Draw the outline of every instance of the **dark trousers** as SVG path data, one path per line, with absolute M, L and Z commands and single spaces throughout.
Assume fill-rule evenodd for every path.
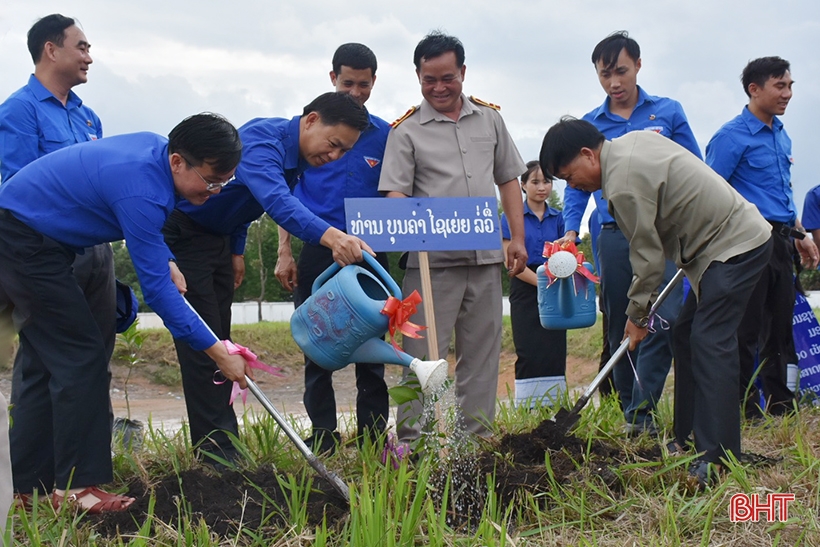
M 84 254 L 77 254 L 72 264 L 73 273 L 78 285 L 83 293 L 104 340 L 109 390 L 112 376 L 110 366 L 110 361 L 113 354 L 116 341 L 116 283 L 114 273 L 113 252 L 109 243 L 86 248 Z M 20 345 L 15 358 L 12 377 L 12 392 L 22 390 L 22 371 L 30 368 L 32 359 L 36 359 L 27 348 Z M 109 395 L 108 408 L 109 422 L 113 428 L 114 414 Z
M 738 349 L 738 328 L 754 288 L 772 252 L 771 240 L 755 249 L 734 257 L 724 262 L 712 262 L 701 277 L 699 295 L 690 292 L 678 318 L 674 331 L 675 351 L 675 377 L 674 430 L 677 442 L 683 445 L 694 431 L 697 452 L 705 452 L 704 459 L 716 463 L 730 451 L 738 458 L 740 454 L 740 410 L 735 394 L 740 386 L 740 367 Z
M 13 308 L 12 316 L 15 328 L 19 331 L 20 348 L 25 354 L 14 374 L 19 377 L 12 394 L 10 441 L 14 487 L 18 492 L 29 493 L 35 488 L 48 492 L 53 488 L 80 487 L 107 483 L 113 479 L 110 451 L 111 431 L 108 409 L 109 405 L 106 343 L 89 305 L 72 272 L 75 253 L 54 240 L 31 229 L 4 210 L 0 210 L 0 293 L 5 302 L 0 302 L 0 309 Z
M 163 229 L 166 242 L 173 253 L 180 270 L 186 278 L 187 290 L 185 297 L 220 340 L 230 340 L 231 322 L 231 307 L 234 291 L 234 277 L 229 237 L 210 234 L 184 214 L 175 210 L 170 216 Z M 214 374 L 218 367 L 205 352 L 193 350 L 187 343 L 174 339 L 179 361 L 192 443 L 201 450 L 230 457 L 234 450 L 227 433 L 238 435 L 238 426 L 234 409 L 229 403 L 233 383 L 214 384 Z
M 566 372 L 566 357 L 567 351 L 566 330 L 549 330 L 541 326 L 538 307 L 536 287 L 517 278 L 512 278 L 510 286 L 510 312 L 512 332 L 517 358 L 515 365 L 515 379 L 564 376 Z
M 796 395 L 786 386 L 787 368 L 788 363 L 797 363 L 793 339 L 793 319 L 795 296 L 793 264 L 793 244 L 790 238 L 774 233 L 772 237 L 773 249 L 771 258 L 767 263 L 753 292 L 738 332 L 741 371 L 740 384 L 740 400 L 743 404 L 745 415 L 750 418 L 761 415 L 759 391 L 752 381 L 755 369 L 755 357 L 760 364 L 759 376 L 767 402 L 767 411 L 773 414 L 780 414 L 792 408 Z
M 627 423 L 644 423 L 653 419 L 651 414 L 662 394 L 664 385 L 672 363 L 673 347 L 671 327 L 667 330 L 662 329 L 656 320 L 656 332 L 650 334 L 630 355 L 631 359 L 623 358 L 614 367 L 613 376 Z M 615 225 L 604 225 L 598 239 L 598 255 L 600 267 L 601 295 L 608 324 L 608 342 L 611 349 L 619 347 L 623 338 L 627 318 L 626 311 L 629 301 L 627 294 L 633 278 L 632 268 L 629 259 L 629 245 L 623 233 Z M 658 309 L 658 315 L 664 319 L 673 327 L 682 303 L 682 286 L 677 286 Z M 667 260 L 665 274 L 659 292 L 671 280 L 677 270 L 674 264 Z M 635 382 L 635 370 L 641 383 Z
M 386 426 L 389 406 L 387 388 L 384 378 L 384 364 L 356 363 L 355 368 L 357 392 L 356 408 L 358 436 L 366 433 L 374 437 L 383 432 Z M 311 420 L 314 434 L 318 435 L 327 431 L 335 431 L 337 427 L 336 402 L 332 382 L 332 373 L 305 357 L 305 391 L 303 399 L 306 410 Z M 297 266 L 298 285 L 294 294 L 294 305 L 298 308 L 311 294 L 313 281 L 333 263 L 332 251 L 325 247 L 305 244 L 300 254 Z M 386 254 L 379 253 L 376 260 L 388 271 L 388 264 Z

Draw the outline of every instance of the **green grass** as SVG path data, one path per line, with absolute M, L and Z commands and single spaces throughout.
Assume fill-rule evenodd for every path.
M 398 469 L 381 465 L 376 454 L 349 446 L 322 462 L 346 480 L 351 490 L 351 512 L 339 523 L 310 526 L 305 517 L 305 499 L 316 476 L 270 416 L 246 414 L 241 417 L 242 434 L 235 442 L 248 460 L 274 466 L 282 475 L 280 485 L 288 500 L 283 507 L 270 503 L 270 513 L 285 516 L 288 525 L 268 528 L 263 532 L 242 525 L 233 537 L 219 538 L 181 502 L 177 521 L 165 525 L 146 517 L 138 534 L 111 538 L 98 536 L 92 525 L 67 512 L 53 512 L 44 503 L 28 514 L 17 508 L 11 518 L 14 545 L 176 546 L 392 546 L 527 547 L 550 545 L 583 546 L 729 546 L 820 545 L 820 409 L 804 408 L 797 417 L 770 418 L 760 424 L 743 426 L 743 449 L 783 459 L 770 467 L 733 466 L 718 486 L 703 493 L 691 493 L 682 486 L 690 457 L 666 458 L 658 462 L 640 461 L 617 468 L 617 487 L 612 489 L 578 463 L 578 474 L 568 483 L 559 483 L 548 464 L 542 493 L 522 492 L 512 503 L 504 504 L 494 497 L 495 481 L 491 474 L 478 479 L 479 486 L 489 494 L 474 528 L 455 527 L 448 523 L 448 512 L 438 509 L 463 493 L 464 486 L 445 481 L 440 488 L 431 477 L 442 471 L 442 461 L 431 455 L 414 466 L 403 463 Z M 116 488 L 135 478 L 148 482 L 201 465 L 192 458 L 187 428 L 169 435 L 148 424 L 144 446 L 135 454 L 118 451 L 114 459 Z M 785 523 L 731 523 L 728 516 L 729 498 L 736 493 L 748 493 L 793 492 L 797 498 L 790 506 L 790 520 Z M 629 443 L 619 435 L 622 418 L 616 401 L 595 401 L 584 410 L 576 434 L 589 442 L 597 438 L 630 454 L 653 443 L 645 437 Z M 278 362 L 299 356 L 285 325 L 267 324 L 236 328 L 236 340 L 263 356 L 278 356 Z M 522 410 L 503 403 L 497 415 L 495 436 L 528 430 L 552 414 L 549 409 Z M 593 360 L 600 340 L 600 326 L 570 333 L 570 354 Z M 147 361 L 164 355 L 171 339 L 159 331 L 149 331 L 139 357 Z M 670 398 L 665 396 L 658 410 L 660 423 L 669 428 L 672 414 Z M 341 424 L 349 433 L 354 427 L 351 419 Z

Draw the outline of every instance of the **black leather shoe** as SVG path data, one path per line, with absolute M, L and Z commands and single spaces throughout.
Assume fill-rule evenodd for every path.
M 320 430 L 314 430 L 311 436 L 303 440 L 314 454 L 333 455 L 341 441 L 341 437 L 340 433 L 336 431 Z
M 709 487 L 714 486 L 718 481 L 720 472 L 722 471 L 722 466 L 718 464 L 706 461 L 707 460 L 698 459 L 691 463 L 688 472 L 689 476 L 688 481 L 692 487 L 696 487 L 697 489 L 702 491 Z
M 628 423 L 623 427 L 623 431 L 626 436 L 632 438 L 638 437 L 644 434 L 646 434 L 652 437 L 658 437 L 659 433 L 656 425 L 650 419 L 644 422 Z

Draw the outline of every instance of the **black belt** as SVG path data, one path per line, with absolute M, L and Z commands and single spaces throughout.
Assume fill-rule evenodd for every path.
M 604 230 L 620 230 L 617 224 L 613 222 L 614 223 L 606 223 L 601 225 L 601 229 Z
M 786 224 L 772 221 L 767 221 L 773 226 L 772 232 L 785 237 L 792 237 L 801 240 L 805 238 L 805 233 L 798 230 Z

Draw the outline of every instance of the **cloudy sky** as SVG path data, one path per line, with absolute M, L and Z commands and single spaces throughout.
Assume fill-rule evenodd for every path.
M 107 135 L 146 130 L 166 134 L 182 117 L 205 110 L 221 113 L 238 125 L 254 117 L 291 117 L 320 92 L 331 90 L 328 74 L 332 54 L 339 44 L 355 40 L 373 48 L 379 60 L 378 80 L 368 106 L 371 112 L 391 121 L 421 100 L 411 54 L 420 37 L 436 27 L 461 38 L 466 48 L 465 92 L 502 106 L 502 112 L 525 160 L 536 159 L 544 131 L 565 113 L 580 116 L 600 104 L 604 98 L 589 57 L 595 44 L 612 31 L 626 29 L 641 44 L 643 65 L 638 81 L 648 93 L 676 98 L 683 104 L 702 151 L 713 133 L 747 104 L 738 76 L 749 59 L 776 54 L 791 61 L 795 95 L 783 120 L 793 140 L 795 198 L 800 208 L 806 191 L 820 182 L 820 154 L 816 149 L 820 117 L 820 4 L 817 0 L 695 0 L 683 1 L 519 0 L 457 2 L 449 0 L 386 1 L 180 0 L 76 0 L 71 2 L 3 0 L 0 15 L 0 99 L 24 85 L 33 67 L 25 44 L 26 32 L 37 18 L 56 12 L 78 19 L 93 47 L 89 83 L 74 89 L 99 115 Z

